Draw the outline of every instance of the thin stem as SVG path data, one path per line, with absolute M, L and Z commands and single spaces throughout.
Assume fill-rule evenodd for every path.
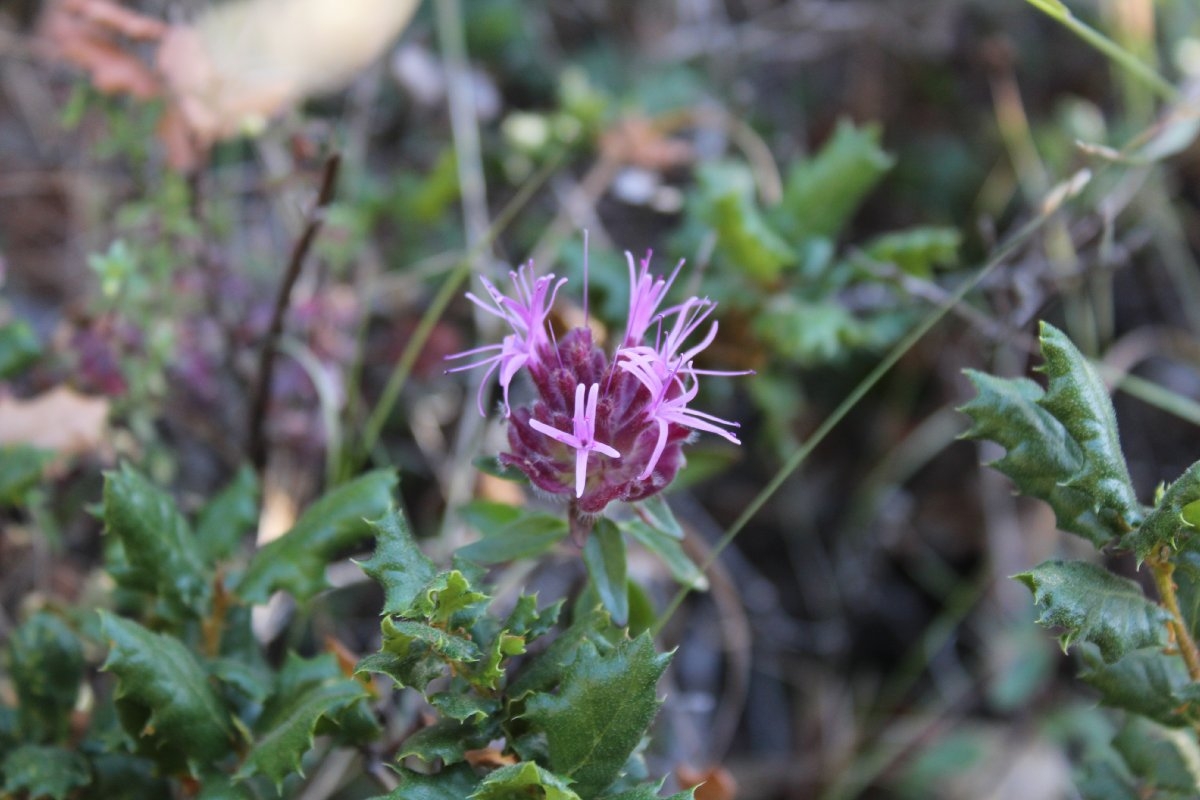
M 278 342 L 282 333 L 284 317 L 290 304 L 291 295 L 306 257 L 324 220 L 323 212 L 333 199 L 341 159 L 337 152 L 327 158 L 316 201 L 307 214 L 305 227 L 294 245 L 275 303 L 265 339 L 260 353 L 258 377 L 249 411 L 247 453 L 255 469 L 261 473 L 266 465 L 268 453 L 265 432 L 265 418 L 270 395 Z
M 1180 653 L 1186 665 L 1192 681 L 1200 681 L 1200 650 L 1192 637 L 1187 624 L 1179 608 L 1173 574 L 1175 567 L 1165 552 L 1157 556 L 1147 559 L 1146 563 L 1150 567 L 1162 603 L 1171 615 L 1172 619 L 1170 625 Z
M 997 266 L 1003 262 L 1021 245 L 1043 226 L 1057 208 L 1048 207 L 1038 216 L 1027 223 L 1003 245 L 998 248 L 989 261 L 980 268 L 973 277 L 962 284 L 940 305 L 909 332 L 843 400 L 808 439 L 792 455 L 770 481 L 748 505 L 713 548 L 700 568 L 702 572 L 707 572 L 722 552 L 828 435 L 897 362 Z M 651 628 L 651 634 L 657 636 L 691 590 L 691 586 L 682 586 Z

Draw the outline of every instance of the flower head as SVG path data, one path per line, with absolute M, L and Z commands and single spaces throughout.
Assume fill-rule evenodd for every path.
M 660 491 L 673 479 L 684 462 L 682 447 L 697 432 L 713 433 L 736 444 L 741 442 L 730 430 L 738 425 L 692 408 L 702 375 L 731 374 L 695 369 L 693 359 L 713 342 L 718 329 L 715 321 L 698 343 L 688 344 L 716 309 L 716 302 L 695 297 L 660 311 L 680 266 L 666 278 L 649 273 L 649 252 L 636 268 L 633 256 L 627 254 L 631 287 L 629 313 L 624 337 L 611 357 L 594 343 L 590 329 L 581 326 L 554 340 L 546 319 L 562 279 L 555 283 L 552 275 L 535 280 L 531 264 L 512 275 L 517 297 L 505 297 L 484 280 L 493 306 L 468 295 L 477 304 L 508 322 L 513 331 L 502 343 L 456 354 L 455 359 L 483 353 L 487 356 L 454 371 L 488 364 L 488 375 L 499 368 L 508 428 L 509 452 L 500 455 L 501 463 L 519 468 L 541 491 L 573 497 L 576 508 L 585 515 L 599 513 L 610 501 L 637 501 Z M 509 408 L 509 387 L 516 373 L 527 372 L 537 395 L 530 404 Z M 656 332 L 653 342 L 646 341 L 652 327 Z M 483 407 L 481 387 L 478 404 Z

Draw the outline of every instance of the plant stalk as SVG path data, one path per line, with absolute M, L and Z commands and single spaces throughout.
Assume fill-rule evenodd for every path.
M 1192 681 L 1200 681 L 1200 650 L 1192 636 L 1179 608 L 1173 574 L 1175 567 L 1164 553 L 1146 560 L 1151 570 L 1162 602 L 1172 617 L 1170 624 L 1179 651 L 1185 662 Z

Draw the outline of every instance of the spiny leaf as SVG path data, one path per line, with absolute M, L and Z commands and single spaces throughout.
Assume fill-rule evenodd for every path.
M 600 800 L 659 800 L 658 792 L 661 788 L 662 782 L 655 784 L 648 784 L 614 795 L 606 795 Z M 697 788 L 693 787 L 672 795 L 664 800 L 693 800 Z
M 327 493 L 307 510 L 288 533 L 260 549 L 251 562 L 238 588 L 241 598 L 252 603 L 265 602 L 273 590 L 287 590 L 301 602 L 325 588 L 324 575 L 327 564 L 342 551 L 370 536 L 374 528 L 365 520 L 379 518 L 390 510 L 397 479 L 392 470 L 378 470 L 362 476 Z
M 570 788 L 570 782 L 532 762 L 524 762 L 503 767 L 490 773 L 467 800 L 515 800 L 520 797 L 541 798 L 545 800 L 580 800 L 580 796 Z M 533 789 L 541 791 L 536 794 Z
M 1036 605 L 1043 610 L 1037 622 L 1046 627 L 1065 628 L 1061 641 L 1064 651 L 1076 640 L 1088 641 L 1097 646 L 1104 661 L 1111 663 L 1121 658 L 1129 651 L 1166 643 L 1167 625 L 1171 618 L 1166 610 L 1146 599 L 1138 584 L 1113 574 L 1102 567 L 1082 561 L 1049 561 L 1016 577 L 1031 589 Z
M 458 570 L 451 570 L 438 574 L 421 589 L 408 609 L 402 612 L 405 616 L 425 619 L 437 627 L 450 628 L 468 628 L 479 615 L 489 599 L 487 595 L 473 590 L 467 578 Z
M 1166 545 L 1174 549 L 1178 547 L 1181 534 L 1190 534 L 1196 530 L 1196 522 L 1190 519 L 1185 510 L 1200 499 L 1200 461 L 1191 465 L 1186 472 L 1166 489 L 1158 499 L 1153 510 L 1147 514 L 1139 528 L 1128 536 L 1126 541 L 1133 549 L 1139 563 L 1158 548 Z
M 578 649 L 586 642 L 603 654 L 611 653 L 617 645 L 611 638 L 621 635 L 616 630 L 608 613 L 601 608 L 595 608 L 588 614 L 577 617 L 567 629 L 561 632 L 545 651 L 525 667 L 509 688 L 508 694 L 511 700 L 519 700 L 531 693 L 549 691 L 561 681 L 569 664 L 575 659 Z
M 419 758 L 429 764 L 440 758 L 447 765 L 463 762 L 467 750 L 484 748 L 494 736 L 499 733 L 498 725 L 485 725 L 463 722 L 451 719 L 445 719 L 421 730 L 406 739 L 401 749 L 397 754 L 397 759 L 402 759 L 412 756 Z
M 203 508 L 196 523 L 196 541 L 209 564 L 227 557 L 235 551 L 245 535 L 255 529 L 259 514 L 259 486 L 255 472 L 247 466 L 239 470 L 230 483 Z
M 601 518 L 589 535 L 583 551 L 584 562 L 591 581 L 601 601 L 612 616 L 614 622 L 621 627 L 627 624 L 629 616 L 629 602 L 627 585 L 626 548 L 623 535 L 614 523 L 606 518 Z
M 1164 727 L 1134 715 L 1128 715 L 1124 726 L 1113 741 L 1113 745 L 1133 773 L 1148 785 L 1160 790 L 1179 793 L 1184 797 L 1200 797 L 1200 747 L 1193 732 Z
M 1105 705 L 1130 711 L 1171 727 L 1181 727 L 1193 723 L 1200 718 L 1200 706 L 1193 702 L 1185 702 L 1184 696 L 1191 682 L 1182 658 L 1175 654 L 1167 654 L 1159 647 L 1150 647 L 1132 651 L 1116 662 L 1107 665 L 1095 649 L 1085 646 L 1080 648 L 1087 670 L 1079 676 L 1099 691 Z
M 1094 499 L 1102 518 L 1110 521 L 1120 531 L 1127 531 L 1141 522 L 1142 512 L 1134 491 L 1120 446 L 1114 409 L 1104 384 L 1083 356 L 1062 331 L 1042 321 L 1039 338 L 1045 362 L 1042 369 L 1048 377 L 1047 393 L 1037 402 L 1060 422 L 1081 450 L 1080 470 L 1068 479 L 1067 485 L 1081 489 Z
M 504 676 L 502 662 L 509 657 L 523 654 L 526 650 L 524 638 L 502 630 L 483 650 L 482 658 L 465 676 L 475 686 L 481 689 L 494 690 Z
M 206 767 L 221 759 L 230 750 L 233 731 L 229 713 L 221 703 L 209 682 L 206 673 L 179 639 L 151 632 L 138 624 L 101 611 L 101 630 L 112 647 L 102 669 L 113 672 L 119 678 L 115 698 L 138 707 L 144 716 L 142 728 L 129 732 L 136 737 L 152 737 L 155 742 L 184 752 L 194 774 L 198 765 Z
M 965 373 L 976 388 L 979 395 L 958 409 L 972 418 L 973 426 L 961 436 L 965 438 L 991 440 L 1006 448 L 1006 455 L 989 465 L 1011 478 L 1021 493 L 1047 502 L 1054 510 L 1059 528 L 1085 537 L 1099 548 L 1120 533 L 1100 518 L 1089 495 L 1077 488 L 1062 485 L 1068 478 L 1079 471 L 1082 460 L 1081 449 L 1068 434 L 1064 426 L 1039 404 L 1045 393 L 1037 384 L 1024 378 L 1004 379 L 967 369 Z
M 482 697 L 474 692 L 466 681 L 460 679 L 453 682 L 447 691 L 439 692 L 429 697 L 429 702 L 444 715 L 460 722 L 472 721 L 479 722 L 497 713 L 500 707 L 500 702 L 497 698 Z
M 550 765 L 558 773 L 572 779 L 577 790 L 584 796 L 594 797 L 615 780 L 647 730 L 660 704 L 656 692 L 657 683 L 671 656 L 656 654 L 652 638 L 647 634 L 620 643 L 609 654 L 601 654 L 590 641 L 580 642 L 573 661 L 565 669 L 557 695 L 537 694 L 527 699 L 525 718 L 546 735 L 549 747 Z
M 92 778 L 87 762 L 81 755 L 58 747 L 27 744 L 12 751 L 0 762 L 0 773 L 4 778 L 4 792 L 15 797 L 26 797 L 32 800 L 47 798 L 54 800 L 66 800 L 73 791 L 88 784 Z
M 460 667 L 466 662 L 479 661 L 480 649 L 470 640 L 425 624 L 389 616 L 385 617 L 381 625 L 383 642 L 380 652 L 365 657 L 357 666 L 357 672 L 376 672 L 388 675 L 401 687 L 412 687 L 423 691 L 428 682 L 440 676 L 448 663 L 454 663 Z
M 61 619 L 47 612 L 40 612 L 33 615 L 12 634 L 9 644 L 9 672 L 18 697 L 18 717 L 25 742 L 48 743 L 62 741 L 68 732 L 71 711 L 77 697 L 85 666 L 82 648 L 77 636 Z
M 125 463 L 119 471 L 106 473 L 103 494 L 103 516 L 108 534 L 116 536 L 121 542 L 132 572 L 131 578 L 135 586 L 153 586 L 157 592 L 176 612 L 194 616 L 201 616 L 211 599 L 210 577 L 198 546 L 184 518 L 169 494 L 155 486 Z
M 794 163 L 788 175 L 782 200 L 772 216 L 779 229 L 794 241 L 816 236 L 835 238 L 867 195 L 894 164 L 894 159 L 880 148 L 880 128 L 875 125 L 856 127 L 852 122 L 841 120 L 832 136 L 812 158 Z
M 406 610 L 416 598 L 423 586 L 433 579 L 437 571 L 432 561 L 421 551 L 412 535 L 403 513 L 396 510 L 379 520 L 369 523 L 376 537 L 377 543 L 376 550 L 370 559 L 359 563 L 364 572 L 376 580 L 384 588 L 385 602 L 381 613 L 386 615 L 400 613 Z
M 402 777 L 402 783 L 388 795 L 372 798 L 372 800 L 462 800 L 470 795 L 478 785 L 478 780 L 468 765 L 456 765 L 431 775 L 425 775 L 401 768 L 399 772 Z
M 521 636 L 527 644 L 542 636 L 555 625 L 561 612 L 564 601 L 560 600 L 551 605 L 539 610 L 537 606 L 537 594 L 519 596 L 517 602 L 502 626 L 513 635 Z

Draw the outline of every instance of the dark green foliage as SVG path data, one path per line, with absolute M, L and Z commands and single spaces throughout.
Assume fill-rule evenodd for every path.
M 629 610 L 626 558 L 626 548 L 623 535 L 618 527 L 608 519 L 600 519 L 589 535 L 583 551 L 583 557 L 591 582 L 605 608 L 609 611 L 615 624 L 622 626 L 628 624 Z
M 253 470 L 248 467 L 244 467 L 236 473 L 233 480 L 202 509 L 197 519 L 195 534 L 198 545 L 209 563 L 231 556 L 247 533 L 253 532 L 257 524 L 259 513 L 259 489 L 258 480 Z
M 32 800 L 67 800 L 73 791 L 87 784 L 91 777 L 87 762 L 81 755 L 55 746 L 26 744 L 8 753 L 0 763 L 0 774 L 4 779 L 3 787 L 6 792 L 25 796 Z
M 76 634 L 59 618 L 45 611 L 32 616 L 13 633 L 8 650 L 8 668 L 18 699 L 18 721 L 24 740 L 31 743 L 53 743 L 63 741 L 67 736 L 71 712 L 83 678 L 85 666 L 82 647 Z

